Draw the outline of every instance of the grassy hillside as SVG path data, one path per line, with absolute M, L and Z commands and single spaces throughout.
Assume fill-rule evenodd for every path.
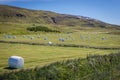
M 39 11 L 35 10 L 37 11 L 33 10 L 30 10 L 22 8 L 15 7 L 9 6 L 0 5 L 0 12 L 3 12 L 1 13 L 0 14 L 0 21 L 3 22 L 16 22 L 20 23 L 18 22 L 23 23 L 45 23 L 45 21 L 42 17 L 50 15 L 52 16 L 52 15 L 56 16 L 56 14 L 48 11 Z
M 48 11 L 38 10 L 33 10 L 22 8 L 10 6 L 2 5 L 0 5 L 0 34 L 5 34 L 3 33 L 12 34 L 35 34 L 35 32 L 33 31 L 29 31 L 26 29 L 34 26 L 32 25 L 41 26 L 39 25 L 45 26 L 50 29 L 54 31 L 67 32 L 85 31 L 92 31 L 90 32 L 94 31 L 105 30 L 108 32 L 109 31 L 113 33 L 117 31 L 117 34 L 120 34 L 119 29 L 120 31 L 120 27 L 116 25 L 114 25 L 108 24 L 98 20 L 92 19 L 87 17 L 71 15 L 64 14 L 60 14 Z M 39 30 L 38 32 L 40 32 Z
M 10 6 L 0 5 L 0 22 L 5 22 L 20 23 L 30 23 L 45 24 L 61 25 L 72 26 L 87 27 L 93 27 L 108 28 L 115 28 L 120 29 L 117 25 L 113 25 L 105 23 L 104 22 L 89 18 L 80 16 L 70 15 L 64 14 L 60 14 L 48 11 L 37 10 L 33 10 L 21 8 Z
M 83 59 L 79 58 L 79 59 L 68 60 L 66 61 L 53 63 L 47 66 L 45 66 L 41 68 L 37 67 L 35 68 L 22 70 L 18 71 L 14 71 L 9 73 L 6 72 L 6 73 L 0 75 L 0 79 L 3 80 L 24 80 L 22 79 L 29 80 L 119 80 L 120 78 L 120 73 L 119 75 L 120 69 L 120 53 L 116 53 L 118 54 L 112 54 L 101 56 L 97 55 L 93 56 L 88 56 L 87 58 Z
M 20 24 L 22 23 L 18 23 L 4 22 L 0 22 L 0 34 L 9 34 L 18 35 L 31 34 L 35 34 L 44 32 L 44 30 L 42 31 L 43 30 L 39 31 L 35 32 L 37 31 L 31 31 L 26 29 L 33 27 L 38 26 L 41 28 L 40 26 L 43 26 L 49 29 L 49 30 L 53 30 L 50 32 L 73 32 L 75 29 L 68 28 L 63 26 L 52 25 L 48 24 L 38 24 L 34 23 L 36 24 L 32 23 L 27 24 L 29 23 L 24 23 Z

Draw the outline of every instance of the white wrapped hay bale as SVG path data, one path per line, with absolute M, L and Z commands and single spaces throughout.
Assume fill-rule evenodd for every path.
M 59 38 L 59 41 L 64 42 L 66 40 L 63 38 Z
M 37 38 L 40 38 L 40 36 L 37 36 Z
M 10 68 L 23 68 L 24 64 L 24 59 L 22 57 L 16 56 L 11 56 L 9 59 L 8 63 Z
M 52 41 L 51 43 L 49 40 L 48 45 L 52 45 Z
M 45 36 L 44 40 L 48 40 L 47 36 L 46 38 Z
M 30 37 L 31 40 L 35 39 L 33 38 L 35 37 Z
M 13 36 L 13 39 L 16 39 L 16 36 Z

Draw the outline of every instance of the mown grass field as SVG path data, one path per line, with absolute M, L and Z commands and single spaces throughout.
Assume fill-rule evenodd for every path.
M 120 51 L 118 50 L 104 50 L 96 49 L 82 48 L 68 47 L 64 47 L 48 46 L 33 45 L 23 44 L 18 44 L 4 43 L 0 43 L 0 55 L 1 53 L 0 59 L 1 63 L 0 64 L 0 71 L 4 71 L 4 70 L 6 71 L 7 69 L 3 69 L 8 66 L 8 58 L 13 55 L 22 56 L 25 60 L 25 64 L 24 68 L 29 68 L 37 66 L 41 66 L 48 65 L 50 63 L 62 60 L 77 58 L 82 57 L 82 58 L 88 56 L 86 55 L 98 54 L 102 55 L 112 53 L 116 53 Z
M 46 44 L 50 41 L 54 44 L 67 44 L 82 45 L 87 46 L 102 47 L 116 48 L 120 48 L 120 39 L 119 35 L 106 34 L 108 33 L 106 32 L 107 33 L 103 32 L 75 32 L 73 33 L 68 33 L 70 34 L 64 33 L 42 33 L 30 35 L 10 35 L 10 37 L 11 38 L 7 38 L 5 37 L 9 35 L 10 34 L 5 34 L 0 36 L 0 40 L 7 41 L 23 42 L 37 43 Z M 64 42 L 58 40 L 61 38 L 65 39 L 64 40 Z M 13 36 L 17 36 L 16 37 L 14 40 Z
M 58 62 L 52 63 L 49 65 L 42 67 L 38 67 L 38 66 L 34 68 L 24 69 L 9 72 L 5 72 L 2 74 L 0 74 L 0 80 L 119 80 L 120 78 L 120 73 L 119 75 L 120 67 L 120 53 L 116 53 L 116 54 L 103 55 L 99 55 L 89 56 L 88 57 L 83 59 L 79 58 L 77 59 L 69 60 Z
M 33 24 L 23 24 L 21 27 L 21 24 L 15 24 L 7 23 L 9 24 L 0 23 L 1 27 L 0 28 L 1 35 L 0 33 L 0 41 L 4 41 L 8 43 L 6 43 L 0 42 L 0 72 L 8 71 L 9 70 L 4 68 L 8 67 L 8 58 L 13 55 L 22 56 L 25 60 L 25 64 L 24 68 L 32 68 L 38 66 L 44 66 L 57 61 L 72 59 L 81 57 L 84 58 L 88 55 L 98 54 L 101 55 L 113 53 L 116 53 L 120 51 L 120 35 L 118 34 L 114 34 L 111 32 L 119 32 L 118 30 L 114 30 L 98 29 L 92 29 L 85 28 L 81 30 L 71 29 L 74 27 L 67 29 L 67 27 L 63 28 L 66 32 L 57 33 L 51 32 L 48 33 L 44 32 L 30 32 L 25 29 Z M 53 46 L 49 46 L 47 42 L 51 41 Z M 39 44 L 37 45 L 29 45 L 29 43 L 34 43 Z M 74 47 L 74 45 L 83 46 L 85 47 Z M 64 41 L 60 41 L 59 39 L 63 37 Z M 67 31 L 72 30 L 73 32 L 71 33 L 67 32 Z M 18 42 L 17 44 L 15 43 L 14 44 L 10 42 Z M 108 48 L 107 50 L 100 48 Z M 27 42 L 27 44 L 22 44 L 25 42 Z M 59 45 L 63 45 L 63 46 L 59 46 Z M 67 45 L 67 47 L 65 46 L 64 45 Z M 40 44 L 42 44 L 42 45 L 38 45 Z M 92 47 L 94 48 L 89 48 Z M 94 49 L 97 48 L 99 49 Z M 9 39 L 8 37 L 9 35 Z M 46 37 L 46 41 L 45 39 Z M 70 46 L 72 47 L 69 47 Z
M 12 37 L 8 38 L 5 37 L 9 35 L 4 34 L 3 33 L 0 37 L 0 40 L 6 41 L 21 42 L 37 43 L 41 43 L 46 45 L 48 46 L 41 45 L 37 45 L 21 44 L 4 43 L 0 43 L 0 49 L 1 57 L 0 55 L 1 63 L 0 62 L 1 71 L 3 71 L 7 69 L 3 69 L 8 66 L 8 58 L 13 55 L 22 56 L 25 60 L 25 68 L 28 68 L 38 66 L 43 66 L 53 62 L 74 58 L 85 57 L 88 55 L 97 54 L 103 55 L 104 54 L 115 53 L 119 51 L 119 49 L 115 50 L 110 49 L 106 50 L 96 49 L 90 48 L 86 48 L 87 46 L 94 46 L 96 47 L 100 46 L 101 47 L 118 48 L 120 48 L 120 39 L 119 35 L 111 35 L 101 32 L 88 32 L 90 33 L 84 32 L 80 33 L 76 32 L 78 33 L 65 34 L 67 33 L 59 33 L 53 34 L 55 33 L 43 33 L 31 35 L 10 35 Z M 47 45 L 48 42 L 49 41 L 50 41 L 54 44 L 68 44 L 68 45 L 69 46 L 69 44 L 81 45 L 82 45 L 86 46 L 85 48 L 76 47 L 67 47 L 51 46 Z M 63 42 L 59 41 L 59 38 L 63 38 L 66 40 Z M 16 36 L 16 38 L 13 38 L 13 36 Z M 44 40 L 44 38 L 47 38 L 47 40 Z M 104 40 L 102 39 L 104 36 Z M 33 39 L 30 38 L 33 37 Z M 39 35 L 39 39 L 38 37 Z

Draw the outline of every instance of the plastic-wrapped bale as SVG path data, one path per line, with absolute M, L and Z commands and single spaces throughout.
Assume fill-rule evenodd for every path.
M 37 36 L 37 38 L 40 38 L 40 36 Z
M 30 37 L 31 40 L 35 39 L 33 38 L 35 37 Z
M 16 39 L 16 36 L 13 36 L 13 39 Z
M 59 38 L 59 41 L 64 42 L 66 40 L 63 38 Z
M 8 63 L 10 68 L 23 68 L 24 64 L 24 59 L 22 57 L 16 56 L 11 56 L 9 59 Z
M 49 39 L 45 37 L 44 40 L 48 40 Z
M 52 45 L 52 41 L 51 43 L 49 40 L 48 45 Z

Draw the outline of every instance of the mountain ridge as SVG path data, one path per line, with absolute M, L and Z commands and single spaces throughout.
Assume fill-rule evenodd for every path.
M 88 17 L 80 16 L 73 15 L 67 14 L 61 14 L 49 11 L 40 10 L 36 10 L 21 8 L 13 6 L 5 5 L 0 5 L 0 22 L 8 22 L 23 23 L 31 23 L 46 24 L 60 25 L 71 26 L 89 27 L 95 27 L 106 28 L 117 27 L 117 30 L 120 26 L 119 25 L 115 25 L 103 22 L 99 20 Z

